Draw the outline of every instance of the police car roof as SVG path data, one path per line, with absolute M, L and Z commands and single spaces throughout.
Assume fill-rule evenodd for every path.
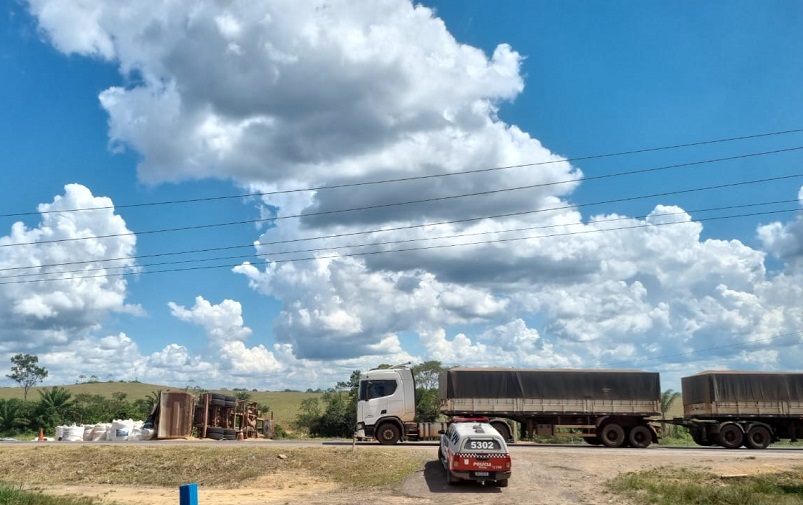
M 494 427 L 488 423 L 476 422 L 470 423 L 454 423 L 455 429 L 461 436 L 472 435 L 486 435 L 494 437 L 502 437 Z

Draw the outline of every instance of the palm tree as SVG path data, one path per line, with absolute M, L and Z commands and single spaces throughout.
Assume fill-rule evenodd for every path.
M 0 433 L 5 434 L 11 434 L 15 433 L 17 429 L 26 427 L 30 423 L 25 414 L 24 405 L 20 400 L 13 399 L 7 400 L 0 400 Z
M 660 408 L 662 416 L 661 425 L 662 433 L 666 433 L 666 418 L 667 414 L 671 408 L 672 405 L 682 394 L 671 389 L 668 389 L 661 394 L 660 403 Z
M 56 386 L 49 389 L 45 388 L 39 391 L 40 396 L 40 400 L 37 406 L 38 417 L 42 427 L 52 428 L 58 424 L 71 420 L 74 404 L 71 397 L 71 393 L 64 388 Z

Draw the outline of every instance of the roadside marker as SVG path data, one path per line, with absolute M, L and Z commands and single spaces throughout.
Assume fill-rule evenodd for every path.
M 197 484 L 194 483 L 190 484 L 180 485 L 180 505 L 198 505 L 198 497 Z

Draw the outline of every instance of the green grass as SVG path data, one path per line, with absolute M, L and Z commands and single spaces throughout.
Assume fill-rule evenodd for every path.
M 673 468 L 659 468 L 650 470 L 624 474 L 617 477 L 608 484 L 611 491 L 627 496 L 638 503 L 654 505 L 780 505 L 803 504 L 803 468 L 788 472 L 725 479 L 704 471 Z
M 0 483 L 0 505 L 93 505 L 101 503 L 93 499 L 81 497 L 79 498 L 47 495 L 37 491 L 24 490 L 19 487 Z

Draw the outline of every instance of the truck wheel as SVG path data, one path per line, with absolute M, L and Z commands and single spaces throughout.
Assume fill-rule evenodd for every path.
M 508 487 L 508 479 L 503 479 L 495 481 L 495 486 L 500 487 Z
M 625 441 L 625 434 L 623 428 L 617 424 L 613 423 L 610 423 L 603 426 L 600 435 L 600 439 L 603 445 L 614 448 L 615 447 L 621 447 Z
M 386 423 L 381 425 L 377 431 L 376 436 L 379 443 L 383 445 L 390 445 L 394 444 L 398 442 L 400 438 L 400 432 L 399 427 L 392 423 Z
M 768 447 L 771 441 L 771 433 L 765 426 L 754 426 L 749 429 L 745 437 L 745 445 L 751 449 L 764 449 Z
M 503 421 L 497 421 L 490 423 L 493 428 L 495 428 L 506 442 L 509 442 L 511 438 L 511 433 L 509 425 Z
M 629 441 L 631 446 L 635 448 L 646 448 L 652 443 L 652 435 L 649 429 L 643 425 L 637 425 L 632 428 L 629 433 Z
M 735 449 L 741 447 L 743 440 L 743 433 L 741 429 L 738 425 L 732 423 L 728 423 L 721 426 L 719 434 L 717 437 L 718 444 L 729 449 Z
M 445 470 L 446 474 L 446 481 L 447 485 L 453 485 L 458 484 L 462 480 L 458 478 L 453 476 L 451 472 L 447 469 Z
M 705 437 L 705 429 L 692 428 L 690 431 L 693 441 L 697 444 L 701 446 L 705 446 L 706 447 L 714 445 L 713 441 Z

